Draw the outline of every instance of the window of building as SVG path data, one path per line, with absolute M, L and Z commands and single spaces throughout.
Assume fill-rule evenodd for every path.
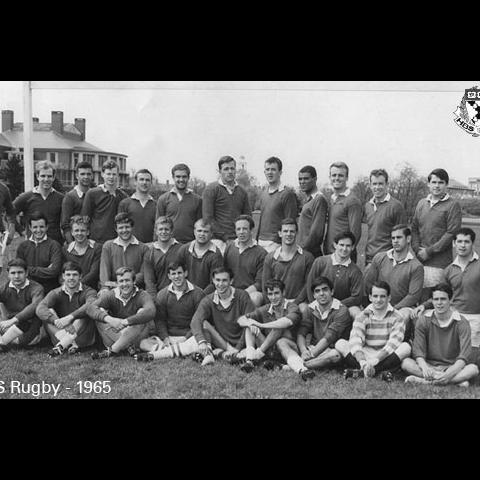
M 56 163 L 56 154 L 55 152 L 51 152 L 49 155 L 50 162 L 54 164 Z
M 83 161 L 86 161 L 92 164 L 93 165 L 95 155 L 94 154 L 90 154 L 84 153 L 83 156 Z
M 47 160 L 47 152 L 42 152 L 36 151 L 34 149 L 34 161 L 40 161 Z
M 107 161 L 108 157 L 109 156 L 103 155 L 99 155 L 99 169 L 101 169 L 104 163 Z

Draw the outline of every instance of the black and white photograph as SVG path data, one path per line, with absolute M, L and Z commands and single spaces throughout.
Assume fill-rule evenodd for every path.
M 0 81 L 0 399 L 480 399 L 480 81 Z

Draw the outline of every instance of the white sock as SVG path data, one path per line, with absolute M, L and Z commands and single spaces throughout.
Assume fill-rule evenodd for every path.
M 198 345 L 196 341 L 194 335 L 187 340 L 186 341 L 179 344 L 174 345 L 178 350 L 180 354 L 179 356 L 187 356 L 197 352 L 198 350 Z
M 291 368 L 291 369 L 297 373 L 305 369 L 303 362 L 303 361 L 300 357 L 296 355 L 293 355 L 288 358 L 287 363 Z
M 61 339 L 59 343 L 64 349 L 68 348 L 73 342 L 75 339 L 77 335 L 75 334 L 71 334 L 65 331 L 63 332 L 65 332 Z
M 255 351 L 254 347 L 246 347 L 246 359 L 249 360 L 253 360 L 255 357 Z
M 3 344 L 7 345 L 12 342 L 16 339 L 23 335 L 23 331 L 19 329 L 16 325 L 12 325 L 5 333 L 1 338 Z
M 62 330 L 58 330 L 55 334 L 55 336 L 60 342 L 62 339 L 67 333 L 63 328 Z

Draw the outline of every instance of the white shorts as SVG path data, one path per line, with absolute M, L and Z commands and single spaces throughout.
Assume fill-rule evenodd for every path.
M 157 336 L 152 336 L 143 340 L 142 345 L 146 346 L 150 352 L 161 350 L 164 346 L 164 342 Z M 169 336 L 170 340 L 172 344 L 177 344 L 186 341 L 186 336 Z
M 461 315 L 465 317 L 469 322 L 471 329 L 471 343 L 473 347 L 480 347 L 480 314 L 469 314 L 461 313 Z

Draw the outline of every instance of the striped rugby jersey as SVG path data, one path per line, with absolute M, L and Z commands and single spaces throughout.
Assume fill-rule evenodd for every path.
M 368 347 L 378 350 L 384 349 L 389 355 L 397 349 L 404 339 L 405 327 L 404 321 L 397 310 L 396 310 L 389 304 L 385 315 L 383 319 L 376 318 L 373 309 L 372 304 L 368 306 L 361 315 L 356 318 L 353 324 L 349 342 L 352 356 L 364 347 Z M 365 312 L 370 312 L 370 314 L 365 314 Z

